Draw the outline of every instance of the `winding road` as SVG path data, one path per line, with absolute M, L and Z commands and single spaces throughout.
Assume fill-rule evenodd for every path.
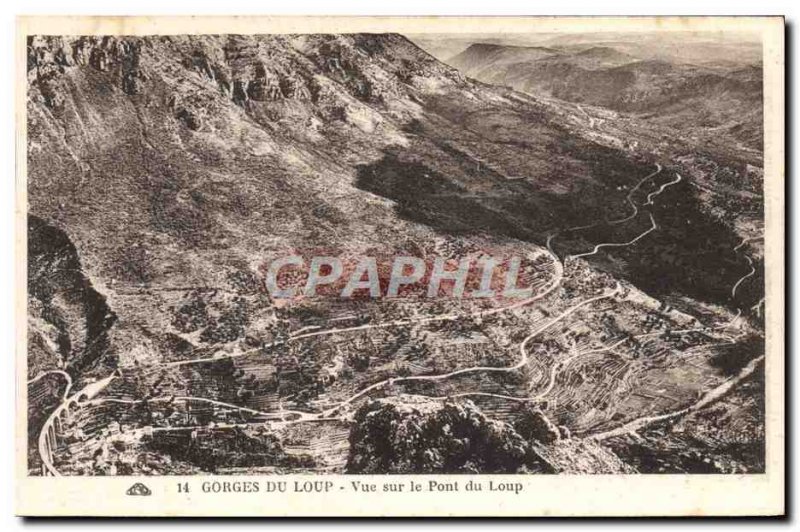
M 275 346 L 305 338 L 366 330 L 382 327 L 398 326 L 438 321 L 447 321 L 492 315 L 528 305 L 547 296 L 560 286 L 563 276 L 563 266 L 556 256 L 552 255 L 555 274 L 548 287 L 534 296 L 500 308 L 480 311 L 467 315 L 459 314 L 393 321 L 379 324 L 370 324 L 346 328 L 337 328 L 300 334 L 290 338 L 285 342 L 275 342 L 267 346 Z M 78 398 L 84 396 L 91 399 L 109 384 L 117 376 L 117 371 L 102 381 L 103 385 L 98 390 L 97 383 L 91 383 L 71 397 L 66 398 L 51 414 L 45 423 L 39 437 L 39 453 L 43 463 L 43 472 L 55 476 L 61 476 L 52 463 L 52 451 L 55 444 L 56 431 L 54 427 L 55 421 L 71 404 L 78 404 Z M 394 382 L 405 380 L 439 380 L 462 373 L 477 371 L 514 371 L 510 368 L 476 367 L 456 371 L 449 374 L 412 378 L 389 379 L 367 387 L 331 409 L 317 414 L 297 411 L 280 411 L 277 415 L 286 414 L 296 415 L 300 418 L 292 421 L 311 421 L 328 418 L 328 412 L 333 412 L 373 390 Z M 108 398 L 102 399 L 98 402 L 117 402 L 125 404 L 135 404 L 147 401 L 188 400 L 203 401 L 264 416 L 276 416 L 277 413 L 268 413 L 210 399 L 195 397 L 161 397 L 144 400 L 128 400 Z M 197 364 L 244 356 L 263 351 L 263 347 L 247 351 L 217 356 L 157 364 L 162 367 L 172 367 L 190 364 Z M 530 340 L 530 335 L 523 343 Z
M 731 298 L 735 299 L 737 290 L 740 285 L 750 277 L 754 275 L 756 271 L 756 269 L 752 259 L 749 256 L 745 255 L 745 258 L 748 263 L 750 267 L 750 271 L 738 280 L 733 286 L 731 292 Z
M 633 196 L 640 187 L 649 179 L 656 176 L 662 171 L 662 167 L 659 163 L 655 163 L 656 167 L 656 171 L 646 176 L 639 181 L 634 188 L 630 190 L 626 198 L 627 202 L 632 206 L 633 212 L 627 216 L 617 220 L 608 221 L 608 223 L 614 225 L 626 222 L 636 217 L 639 211 L 637 204 L 633 200 Z
M 588 435 L 586 438 L 597 441 L 633 433 L 647 426 L 658 422 L 671 420 L 697 411 L 716 401 L 726 394 L 743 380 L 750 376 L 765 359 L 764 354 L 750 361 L 740 373 L 711 390 L 690 406 L 679 410 L 664 414 L 642 417 L 607 431 Z
M 745 254 L 744 256 L 750 268 L 750 270 L 738 280 L 733 286 L 731 290 L 731 298 L 735 299 L 737 290 L 741 284 L 756 273 L 756 269 L 753 261 L 750 256 Z M 759 240 L 763 238 L 763 236 L 754 236 L 756 237 L 743 238 L 741 242 L 737 246 L 732 249 L 735 253 L 749 242 Z
M 42 467 L 43 473 L 55 476 L 60 476 L 52 461 L 52 453 L 56 445 L 57 431 L 55 425 L 64 416 L 69 415 L 69 407 L 72 405 L 79 405 L 82 399 L 89 400 L 93 398 L 107 387 L 118 375 L 115 372 L 105 378 L 97 381 L 90 382 L 80 390 L 71 396 L 67 397 L 53 410 L 44 423 L 39 435 L 38 442 L 38 449 L 42 462 Z
M 665 191 L 668 187 L 679 183 L 682 179 L 681 175 L 676 173 L 676 178 L 672 181 L 662 184 L 659 189 L 653 192 L 649 193 L 644 204 L 642 205 L 653 205 L 653 198 L 659 195 Z
M 630 241 L 621 243 L 613 242 L 602 243 L 595 245 L 592 251 L 569 256 L 564 260 L 581 258 L 597 254 L 600 249 L 607 247 L 626 247 L 632 245 L 648 234 L 657 229 L 658 227 L 652 214 L 648 212 L 652 226 Z
M 66 376 L 68 384 L 62 402 L 49 416 L 39 436 L 39 453 L 42 458 L 44 473 L 59 476 L 52 462 L 52 452 L 55 446 L 56 422 L 72 404 L 80 406 L 108 403 L 139 404 L 148 402 L 197 401 L 250 413 L 262 417 L 266 420 L 287 423 L 340 420 L 345 418 L 338 414 L 345 407 L 377 390 L 391 385 L 412 382 L 435 382 L 470 373 L 506 373 L 520 370 L 530 362 L 528 346 L 538 336 L 582 308 L 598 301 L 618 296 L 623 290 L 618 282 L 614 289 L 579 302 L 530 332 L 518 345 L 519 361 L 507 367 L 485 366 L 472 366 L 440 374 L 389 378 L 367 386 L 334 406 L 318 412 L 308 412 L 281 409 L 277 412 L 266 412 L 217 400 L 190 396 L 160 397 L 138 400 L 107 398 L 94 399 L 119 373 L 115 373 L 100 381 L 88 384 L 81 390 L 69 397 L 72 381 L 67 373 L 56 369 L 34 377 L 29 383 L 35 382 L 49 373 L 59 373 Z M 565 257 L 564 264 L 552 250 L 551 241 L 558 233 L 548 236 L 547 247 L 555 270 L 548 285 L 534 296 L 503 307 L 478 311 L 468 314 L 451 314 L 396 320 L 380 323 L 320 330 L 315 326 L 301 328 L 285 340 L 270 343 L 255 349 L 230 353 L 220 352 L 208 357 L 153 364 L 160 367 L 173 367 L 214 362 L 263 352 L 265 347 L 273 347 L 308 338 L 391 327 L 399 327 L 433 322 L 452 321 L 489 316 L 529 305 L 548 296 L 560 286 L 564 278 L 564 266 L 567 261 L 594 255 L 605 247 L 629 247 L 659 227 L 652 214 L 648 212 L 651 226 L 632 240 L 625 242 L 607 242 L 598 244 L 590 251 Z M 586 437 L 599 440 L 635 431 L 651 423 L 669 419 L 695 411 L 717 399 L 754 371 L 763 356 L 749 363 L 742 373 L 710 391 L 692 406 L 670 413 L 654 416 L 645 416 L 608 431 Z M 479 396 L 522 402 L 539 401 L 548 396 L 555 386 L 560 371 L 578 357 L 613 350 L 630 339 L 624 338 L 604 347 L 581 352 L 552 365 L 546 387 L 532 397 L 521 397 L 483 392 L 465 392 L 432 399 Z M 662 171 L 661 165 L 656 163 L 656 170 L 640 180 L 626 197 L 634 212 L 621 219 L 605 222 L 612 225 L 632 220 L 639 214 L 639 208 L 632 197 L 644 183 Z M 648 194 L 645 205 L 653 205 L 653 199 L 669 187 L 681 181 L 681 176 L 676 173 L 676 178 Z M 751 272 L 738 281 L 731 290 L 734 297 L 738 286 L 756 270 Z M 157 427 L 153 430 L 178 430 L 186 427 Z M 639 338 L 664 334 L 660 331 L 635 336 Z M 562 232 L 593 227 L 596 223 L 568 229 Z M 672 332 L 706 331 L 707 327 Z M 222 428 L 238 426 L 242 424 L 219 424 Z
M 374 390 L 378 389 L 390 384 L 418 381 L 437 381 L 447 379 L 459 375 L 477 372 L 511 372 L 523 368 L 528 362 L 527 346 L 535 337 L 573 313 L 582 307 L 597 301 L 613 297 L 620 293 L 622 287 L 618 285 L 614 290 L 592 298 L 587 299 L 573 306 L 535 330 L 523 339 L 519 346 L 520 359 L 516 364 L 506 367 L 480 366 L 469 367 L 438 375 L 392 378 L 381 381 L 365 388 L 334 407 L 323 412 L 322 415 L 326 417 L 334 413 L 344 406 Z
M 555 270 L 553 279 L 545 290 L 533 296 L 508 305 L 492 309 L 482 310 L 467 314 L 450 314 L 395 320 L 374 324 L 367 324 L 356 326 L 318 330 L 301 334 L 296 333 L 309 329 L 305 327 L 297 331 L 286 340 L 266 344 L 260 347 L 244 351 L 232 353 L 219 352 L 209 357 L 161 363 L 155 364 L 162 367 L 172 367 L 213 362 L 224 359 L 248 356 L 262 352 L 265 348 L 274 347 L 307 338 L 362 331 L 381 328 L 398 327 L 427 323 L 479 318 L 495 315 L 526 306 L 545 297 L 559 286 L 563 278 L 563 265 L 555 254 L 550 254 Z
M 585 257 L 595 255 L 601 249 L 605 247 L 626 247 L 631 245 L 658 228 L 652 213 L 648 213 L 651 221 L 651 227 L 630 241 L 618 243 L 616 242 L 605 242 L 596 245 L 592 251 L 574 255 L 567 256 L 565 260 Z M 649 174 L 640 180 L 636 185 L 626 196 L 626 201 L 632 206 L 633 211 L 630 215 L 616 220 L 606 221 L 605 223 L 609 225 L 616 225 L 633 220 L 639 213 L 639 207 L 633 199 L 635 192 L 649 179 L 659 174 L 662 170 L 662 166 L 656 162 L 656 169 L 653 173 Z M 546 246 L 550 253 L 556 255 L 552 245 L 553 240 L 556 236 L 575 231 L 595 227 L 603 222 L 596 222 L 591 224 L 572 227 L 548 235 L 546 242 Z M 653 199 L 665 191 L 668 187 L 678 183 L 682 180 L 681 175 L 676 173 L 676 178 L 668 182 L 663 184 L 656 190 L 649 193 L 643 206 L 649 205 L 653 205 Z

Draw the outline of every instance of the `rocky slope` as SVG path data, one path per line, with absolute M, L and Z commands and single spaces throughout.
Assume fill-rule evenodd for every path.
M 517 411 L 513 425 L 489 419 L 469 400 L 459 404 L 435 402 L 414 396 L 400 396 L 367 403 L 356 414 L 356 427 L 350 434 L 351 448 L 346 472 L 379 474 L 396 473 L 487 473 L 570 474 L 593 473 L 617 474 L 635 472 L 614 455 L 596 444 L 571 440 L 568 428 L 555 426 L 539 409 L 522 406 Z
M 470 80 L 398 35 L 332 35 L 113 37 L 35 37 L 28 44 L 28 167 L 32 238 L 62 251 L 32 249 L 34 309 L 29 358 L 42 370 L 59 367 L 58 358 L 75 359 L 75 388 L 118 371 L 103 397 L 116 399 L 79 410 L 57 465 L 81 474 L 222 468 L 212 451 L 217 437 L 228 452 L 274 457 L 228 466 L 344 470 L 355 408 L 319 432 L 298 426 L 278 433 L 239 427 L 289 406 L 303 412 L 328 406 L 395 372 L 440 372 L 474 364 L 514 365 L 508 349 L 460 347 L 470 331 L 506 348 L 522 341 L 533 323 L 622 282 L 629 297 L 613 305 L 620 324 L 599 313 L 578 316 L 576 339 L 554 334 L 542 342 L 548 362 L 569 349 L 633 333 L 643 324 L 682 328 L 697 318 L 719 324 L 744 307 L 746 334 L 759 334 L 752 307 L 761 291 L 750 283 L 733 300 L 727 295 L 743 269 L 738 230 L 685 180 L 663 189 L 649 209 L 659 228 L 638 247 L 606 249 L 581 261 L 547 305 L 494 321 L 464 320 L 456 354 L 440 356 L 436 339 L 452 334 L 445 327 L 372 333 L 351 339 L 311 339 L 269 350 L 271 342 L 303 328 L 324 326 L 332 319 L 374 321 L 423 312 L 471 311 L 471 304 L 427 303 L 411 312 L 394 304 L 339 304 L 321 298 L 280 306 L 262 289 L 265 262 L 286 254 L 456 256 L 493 248 L 498 254 L 542 253 L 549 242 L 560 257 L 589 250 L 600 241 L 629 241 L 647 228 L 646 216 L 627 224 L 600 224 L 581 234 L 570 227 L 628 216 L 630 191 L 659 164 L 665 172 L 645 190 L 655 192 L 678 172 L 702 178 L 709 158 L 735 191 L 754 161 L 711 149 L 703 161 L 688 145 L 642 134 L 643 149 L 631 149 L 583 125 L 576 109 Z M 555 469 L 588 472 L 615 471 L 624 466 L 608 451 L 588 442 L 539 441 L 542 417 L 512 429 L 463 404 L 455 412 L 431 413 L 438 431 L 442 415 L 473 424 L 524 449 L 485 467 L 547 469 L 542 463 L 566 463 Z M 638 413 L 626 403 L 648 411 L 668 408 L 662 399 L 644 405 L 629 392 L 637 382 L 615 365 L 623 385 L 619 401 L 600 390 L 596 403 L 575 403 L 574 409 L 541 404 L 544 419 L 587 430 L 619 422 Z M 647 389 L 674 386 L 683 403 L 701 386 L 724 378 L 710 363 L 695 371 L 676 358 L 680 371 L 666 371 L 658 362 L 637 362 Z M 144 436 L 132 429 L 109 435 L 110 418 L 123 428 L 222 423 L 187 452 L 166 452 L 186 443 L 165 431 Z M 526 393 L 550 379 L 544 365 L 521 376 L 479 377 L 462 384 L 501 393 Z M 552 385 L 570 403 L 579 386 L 609 386 L 606 378 L 583 368 Z M 685 346 L 688 339 L 658 332 L 658 345 L 636 350 L 656 358 Z M 590 49 L 580 61 L 620 61 L 619 55 Z M 174 397 L 193 397 L 243 408 L 222 407 L 193 399 L 177 404 Z M 450 391 L 409 387 L 404 392 L 425 395 Z M 360 436 L 358 422 L 350 439 L 357 447 L 373 433 Z M 352 469 L 378 467 L 351 455 Z M 104 345 L 99 355 L 86 357 L 84 345 Z M 60 356 L 41 349 L 47 336 L 57 346 Z M 219 360 L 189 366 L 186 361 L 220 356 Z M 53 305 L 50 293 L 62 293 L 66 302 Z M 677 307 L 674 311 L 636 287 Z M 502 418 L 506 409 L 485 408 Z M 255 349 L 253 360 L 237 355 Z

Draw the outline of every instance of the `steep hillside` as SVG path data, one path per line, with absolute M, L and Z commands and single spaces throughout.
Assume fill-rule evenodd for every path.
M 159 472 L 344 471 L 348 462 L 367 472 L 372 466 L 351 455 L 350 441 L 369 447 L 370 429 L 361 425 L 361 405 L 374 396 L 420 395 L 425 402 L 476 394 L 475 403 L 442 414 L 504 431 L 499 438 L 518 443 L 530 413 L 509 410 L 509 401 L 535 402 L 542 417 L 583 436 L 689 404 L 730 377 L 713 364 L 716 342 L 752 338 L 744 358 L 758 362 L 761 347 L 758 243 L 740 245 L 742 231 L 758 229 L 731 221 L 732 208 L 702 194 L 711 168 L 736 201 L 758 173 L 758 158 L 712 146 L 698 152 L 690 143 L 643 130 L 638 148 L 619 142 L 614 131 L 587 126 L 581 110 L 470 80 L 397 34 L 113 37 L 36 37 L 28 43 L 28 175 L 32 238 L 57 244 L 58 261 L 47 248 L 32 256 L 50 275 L 33 274 L 31 294 L 42 301 L 41 329 L 78 339 L 59 348 L 61 360 L 83 359 L 86 345 L 99 341 L 104 349 L 73 370 L 64 400 L 45 418 L 31 465 L 66 474 L 125 474 Z M 503 299 L 343 300 L 321 296 L 276 302 L 263 287 L 268 262 L 285 255 L 475 257 L 488 250 L 499 256 L 529 256 L 536 296 L 513 306 Z M 614 455 L 590 441 L 542 442 L 530 435 L 520 456 L 498 458 L 495 470 L 558 463 L 561 471 L 602 472 L 624 468 Z M 54 305 L 38 293 L 53 279 L 64 283 L 65 303 Z M 43 360 L 40 372 L 64 368 L 34 341 L 28 359 Z M 577 61 L 598 64 L 623 60 L 617 53 L 589 49 Z M 493 51 L 503 58 L 550 51 Z M 638 66 L 647 76 L 661 75 L 661 65 Z M 199 435 L 187 448 L 187 429 L 199 430 Z M 62 431 L 53 450 L 46 435 Z M 690 348 L 698 352 L 690 361 L 679 354 Z M 749 261 L 754 275 L 742 278 Z

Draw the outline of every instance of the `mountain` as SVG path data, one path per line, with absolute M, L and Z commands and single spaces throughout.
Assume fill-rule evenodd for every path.
M 578 52 L 566 52 L 560 49 L 536 46 L 517 46 L 494 44 L 477 43 L 470 45 L 467 49 L 448 60 L 449 63 L 471 76 L 488 82 L 484 77 L 498 76 L 502 73 L 524 63 L 539 62 L 547 64 L 567 64 L 591 70 L 618 66 L 637 61 L 636 57 L 617 51 L 613 48 L 600 46 L 588 48 Z
M 545 58 L 561 55 L 557 50 L 543 47 L 528 47 L 483 43 L 479 43 L 471 45 L 465 50 L 452 58 L 449 63 L 466 72 L 477 72 L 483 68 L 491 68 L 490 72 L 503 67 L 501 65 L 517 64 L 522 62 L 535 61 Z
M 698 132 L 708 136 L 726 135 L 733 144 L 740 143 L 760 151 L 763 139 L 758 133 L 762 120 L 762 84 L 759 67 L 741 63 L 691 64 L 659 58 L 641 58 L 610 46 L 578 46 L 555 48 L 506 46 L 476 43 L 447 61 L 466 75 L 488 83 L 506 85 L 530 94 L 552 97 L 572 102 L 603 107 L 640 116 L 658 126 L 664 126 L 687 132 Z
M 672 134 L 640 120 L 618 118 L 466 78 L 398 34 L 108 37 L 33 37 L 28 44 L 28 124 L 29 269 L 30 375 L 35 416 L 30 418 L 30 467 L 70 474 L 143 474 L 162 472 L 344 471 L 349 463 L 366 470 L 375 430 L 359 424 L 374 412 L 391 411 L 392 423 L 411 426 L 423 419 L 445 439 L 450 416 L 465 427 L 478 422 L 475 438 L 497 437 L 514 448 L 496 458 L 504 469 L 601 472 L 631 468 L 589 437 L 636 420 L 690 405 L 741 371 L 760 356 L 763 266 L 757 242 L 741 246 L 742 237 L 758 232 L 759 154 Z M 501 300 L 301 298 L 275 301 L 263 287 L 269 261 L 286 255 L 476 257 L 488 250 L 500 257 L 530 256 L 541 299 L 517 307 Z M 477 66 L 483 56 L 510 66 L 521 60 L 549 72 L 596 66 L 610 87 L 621 80 L 668 76 L 672 66 L 655 62 L 608 66 L 626 57 L 603 48 L 584 50 L 565 62 L 551 49 L 481 46 L 469 53 Z M 715 340 L 729 328 L 752 343 L 721 370 Z M 372 401 L 404 394 L 426 396 L 422 411 Z M 536 413 L 509 409 L 509 400 L 536 390 Z M 756 451 L 748 462 L 726 457 L 720 471 L 763 468 Z M 446 442 L 434 469 L 455 459 L 466 470 L 470 462 Z M 474 403 L 451 407 L 440 398 L 477 392 Z M 556 444 L 529 425 L 565 427 Z M 384 457 L 394 471 L 415 471 L 404 456 Z M 728 451 L 694 442 L 699 457 Z M 744 439 L 758 446 L 757 408 L 752 429 Z M 700 353 L 690 363 L 676 354 L 691 347 Z M 66 390 L 55 379 L 59 371 L 70 376 Z M 616 443 L 615 452 L 625 456 L 630 442 Z M 601 346 L 614 340 L 623 356 Z M 529 335 L 543 325 L 541 343 Z M 749 261 L 754 271 L 740 284 Z M 65 409 L 73 413 L 55 427 Z M 43 444 L 52 432 L 57 445 Z

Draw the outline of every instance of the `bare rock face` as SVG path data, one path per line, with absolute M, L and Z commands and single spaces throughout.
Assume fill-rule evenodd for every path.
M 526 407 L 519 419 L 514 423 L 514 427 L 521 436 L 527 439 L 547 444 L 555 442 L 561 439 L 561 432 L 557 426 L 547 418 L 547 416 L 539 409 L 535 407 Z
M 127 94 L 132 95 L 140 93 L 148 76 L 140 69 L 140 55 L 143 41 L 133 38 L 99 37 L 82 37 L 71 39 L 60 37 L 37 37 L 30 39 L 28 47 L 28 65 L 29 79 L 37 81 L 46 103 L 50 108 L 59 109 L 63 104 L 65 90 L 63 75 L 70 69 L 87 65 L 99 72 L 111 74 L 115 79 L 115 84 Z
M 35 439 L 48 414 L 63 397 L 65 386 L 64 376 L 77 379 L 97 362 L 110 348 L 110 330 L 117 319 L 103 295 L 97 292 L 85 274 L 76 248 L 65 232 L 35 216 L 28 216 L 29 247 L 28 252 L 28 374 L 31 379 L 48 371 L 59 370 L 64 373 L 57 379 L 40 379 L 31 389 L 28 402 L 28 436 Z M 37 454 L 30 456 L 36 464 L 39 458 Z
M 513 426 L 487 417 L 470 401 L 444 403 L 424 397 L 402 395 L 368 402 L 357 411 L 350 435 L 350 453 L 346 469 L 348 473 L 380 474 L 385 473 L 563 473 L 585 474 L 634 473 L 634 469 L 624 464 L 614 453 L 591 441 L 570 439 L 568 432 L 563 434 L 538 408 L 527 409 Z
M 277 72 L 267 69 L 263 62 L 260 62 L 255 65 L 255 79 L 249 84 L 248 91 L 248 96 L 252 99 L 258 101 L 273 101 L 283 99 L 284 95 L 280 86 L 280 79 Z
M 29 291 L 30 306 L 36 310 L 37 323 L 41 324 L 40 331 L 46 331 L 60 366 L 77 372 L 92 363 L 107 343 L 107 331 L 117 319 L 103 296 L 97 292 L 84 274 L 76 249 L 66 233 L 34 216 L 29 216 L 28 223 L 30 247 L 28 251 Z
M 346 471 L 353 473 L 481 473 L 550 472 L 551 468 L 511 426 L 485 417 L 472 402 L 457 403 L 444 403 L 416 397 L 402 396 L 372 401 L 358 410 L 350 437 L 351 449 Z
M 72 114 L 71 104 L 83 81 L 94 87 L 117 89 L 149 106 L 159 102 L 168 106 L 176 123 L 192 131 L 199 131 L 215 120 L 224 120 L 219 108 L 229 102 L 241 108 L 259 124 L 268 124 L 283 120 L 296 130 L 310 123 L 343 122 L 370 131 L 380 111 L 391 101 L 417 101 L 419 91 L 431 91 L 465 82 L 455 70 L 435 61 L 404 38 L 396 35 L 280 35 L 232 36 L 98 37 L 32 37 L 28 44 L 28 77 L 33 89 L 32 96 L 54 112 Z

